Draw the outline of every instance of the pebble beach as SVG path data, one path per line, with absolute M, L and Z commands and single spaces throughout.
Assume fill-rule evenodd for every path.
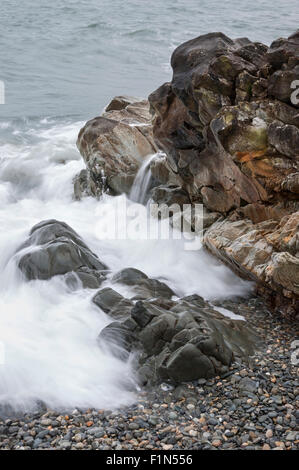
M 136 402 L 129 407 L 116 410 L 74 410 L 66 412 L 59 412 L 41 407 L 39 411 L 30 415 L 3 417 L 0 420 L 0 450 L 7 450 L 149 450 L 263 450 L 294 450 L 299 449 L 298 366 L 291 363 L 292 344 L 298 334 L 295 325 L 272 315 L 265 306 L 263 300 L 257 297 L 221 302 L 222 306 L 244 317 L 258 332 L 263 342 L 263 348 L 252 357 L 249 364 L 233 364 L 226 376 L 207 380 L 201 379 L 193 383 L 181 384 L 177 387 L 165 384 L 153 389 L 140 390 L 136 396 Z

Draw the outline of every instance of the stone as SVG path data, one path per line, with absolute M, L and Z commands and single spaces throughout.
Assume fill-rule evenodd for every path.
M 244 377 L 239 381 L 238 385 L 240 389 L 253 393 L 257 390 L 258 386 L 256 382 L 248 377 Z
M 203 203 L 205 210 L 219 216 L 203 226 L 207 231 L 204 238 L 204 245 L 218 258 L 228 264 L 240 275 L 257 282 L 259 292 L 266 297 L 271 307 L 290 318 L 295 318 L 299 309 L 297 288 L 298 284 L 297 254 L 298 212 L 298 163 L 299 133 L 298 104 L 291 101 L 291 83 L 298 74 L 298 54 L 299 32 L 286 39 L 282 38 L 272 43 L 270 47 L 244 39 L 232 40 L 221 33 L 211 33 L 200 36 L 181 45 L 174 51 L 171 60 L 173 75 L 172 81 L 164 84 L 149 96 L 150 107 L 153 117 L 153 133 L 157 146 L 166 154 L 152 167 L 162 185 L 153 190 L 155 202 L 172 203 L 174 197 L 181 205 L 180 192 L 184 191 L 192 204 Z M 231 233 L 227 238 L 222 233 Z
M 47 220 L 38 224 L 31 229 L 28 240 L 21 246 L 17 249 L 18 266 L 28 280 L 39 279 L 45 280 L 57 275 L 66 275 L 66 281 L 72 285 L 79 279 L 82 283 L 84 287 L 98 288 L 101 283 L 106 278 L 105 273 L 108 268 L 87 246 L 75 231 L 69 226 L 63 222 L 55 220 Z
M 132 268 L 126 268 L 121 271 L 117 273 L 112 277 L 111 281 L 114 283 L 118 283 L 130 286 L 130 288 L 136 295 L 132 298 L 137 300 L 157 298 L 171 299 L 175 294 L 165 283 L 155 279 L 151 279 L 139 270 Z
M 77 142 L 77 146 L 87 166 L 87 175 L 85 179 L 85 193 L 95 196 L 100 196 L 104 191 L 113 194 L 129 193 L 137 172 L 144 160 L 148 155 L 156 153 L 157 149 L 153 139 L 151 121 L 148 102 L 137 98 L 115 97 L 107 106 L 105 112 L 100 116 L 88 121 L 80 131 Z M 77 177 L 75 184 L 75 192 L 77 197 L 82 193 Z
M 171 308 L 165 309 L 147 301 L 138 301 L 130 312 L 130 317 L 123 321 L 113 322 L 101 331 L 98 338 L 99 346 L 108 349 L 119 358 L 126 359 L 130 353 L 134 354 L 135 360 L 134 364 L 141 384 L 176 383 L 201 379 L 206 379 L 225 373 L 234 360 L 242 360 L 252 355 L 261 344 L 260 339 L 244 322 L 227 318 L 215 310 L 199 296 L 195 295 L 176 300 Z M 145 279 L 139 272 L 134 270 L 124 274 L 125 279 L 129 273 L 129 283 L 135 275 L 136 284 Z M 242 385 L 243 389 L 256 391 L 256 384 L 247 377 L 244 377 Z M 194 404 L 190 402 L 189 408 L 194 410 Z M 254 388 L 250 386 L 252 381 Z M 117 274 L 116 279 L 121 277 Z
M 273 291 L 268 294 L 277 308 L 283 310 L 292 317 L 298 310 L 299 261 L 296 255 L 298 243 L 299 211 L 277 221 L 273 220 L 254 224 L 250 220 L 226 221 L 215 222 L 207 231 L 204 237 L 205 243 L 209 250 L 228 264 L 233 265 L 240 275 L 246 275 L 257 282 L 261 286 L 267 286 Z
M 126 299 L 121 295 L 117 292 L 110 288 L 105 288 L 98 291 L 92 299 L 93 303 L 97 305 L 103 311 L 111 316 L 115 317 L 120 316 L 125 316 L 133 307 L 133 303 Z

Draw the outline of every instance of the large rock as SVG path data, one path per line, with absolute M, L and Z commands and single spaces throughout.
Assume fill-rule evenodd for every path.
M 99 346 L 107 348 L 117 357 L 127 360 L 130 353 L 134 356 L 139 379 L 142 384 L 152 384 L 167 380 L 175 383 L 210 377 L 226 373 L 233 362 L 248 360 L 249 356 L 253 355 L 259 345 L 260 341 L 254 332 L 242 321 L 228 319 L 215 310 L 199 296 L 195 295 L 180 299 L 167 307 L 146 301 L 138 301 L 132 309 L 129 317 L 112 323 L 102 330 L 98 338 Z
M 101 195 L 104 191 L 113 194 L 129 193 L 137 172 L 146 157 L 158 151 L 154 142 L 152 132 L 151 117 L 149 113 L 149 103 L 145 100 L 128 97 L 115 97 L 101 116 L 88 121 L 80 131 L 77 142 L 78 149 L 83 157 L 87 167 L 85 189 L 85 193 L 95 196 Z M 75 197 L 80 198 L 84 192 L 82 188 L 82 173 L 75 180 Z
M 96 293 L 92 300 L 95 305 L 96 305 L 107 314 L 112 317 L 115 318 L 119 317 L 123 317 L 131 311 L 134 305 L 131 301 L 125 298 L 120 294 L 112 289 L 108 287 L 100 290 Z
M 105 278 L 105 273 L 108 269 L 88 247 L 74 230 L 65 223 L 54 220 L 47 220 L 38 224 L 31 229 L 28 240 L 19 248 L 17 253 L 18 259 L 18 266 L 28 280 L 38 279 L 45 280 L 57 275 L 64 275 L 68 274 L 67 281 L 70 285 L 74 285 L 77 278 L 81 281 L 84 287 L 94 288 L 98 288 Z
M 298 255 L 288 243 L 273 247 L 268 239 L 271 234 L 274 238 L 288 223 L 297 225 L 297 215 L 292 215 L 299 210 L 298 195 L 299 182 L 298 177 L 299 133 L 298 104 L 290 97 L 294 89 L 292 81 L 299 78 L 299 31 L 288 38 L 275 41 L 270 47 L 242 38 L 234 41 L 221 33 L 212 33 L 200 36 L 179 46 L 174 52 L 171 59 L 173 74 L 172 81 L 163 85 L 149 96 L 153 118 L 153 131 L 157 145 L 166 153 L 166 161 L 159 161 L 151 167 L 163 185 L 154 191 L 155 202 L 171 202 L 174 194 L 186 193 L 192 204 L 203 203 L 208 213 L 221 215 L 223 220 L 212 225 L 204 239 L 205 244 L 215 255 L 224 260 L 244 276 L 255 279 L 261 289 L 271 290 L 275 298 L 274 304 L 290 315 L 296 315 L 298 296 L 297 288 L 299 281 L 297 267 Z M 267 226 L 267 240 L 263 243 L 265 236 L 264 228 L 256 225 L 265 222 Z M 225 241 L 222 230 L 230 234 Z M 239 225 L 242 229 L 241 233 L 235 228 Z M 260 259 L 264 257 L 263 270 Z
M 175 294 L 172 289 L 165 284 L 165 283 L 155 279 L 148 278 L 148 276 L 142 272 L 134 268 L 125 268 L 119 272 L 114 275 L 111 279 L 112 283 L 119 283 L 128 286 L 135 295 L 131 298 L 135 300 L 146 299 L 154 299 L 160 297 L 166 299 L 171 299 Z
M 274 307 L 290 316 L 296 316 L 299 311 L 299 260 L 298 256 L 299 246 L 299 211 L 291 215 L 287 215 L 280 220 L 268 220 L 255 224 L 248 219 L 234 221 L 226 220 L 214 223 L 207 231 L 204 238 L 206 246 L 214 253 L 233 268 L 239 270 L 240 275 L 250 275 L 253 280 L 258 282 L 260 291 L 268 295 Z

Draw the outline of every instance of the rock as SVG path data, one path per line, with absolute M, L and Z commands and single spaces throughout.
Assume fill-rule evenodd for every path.
M 137 302 L 131 311 L 130 317 L 122 321 L 112 323 L 102 330 L 98 338 L 100 347 L 108 347 L 110 351 L 118 357 L 127 358 L 130 353 L 134 352 L 136 369 L 141 383 L 145 384 L 161 383 L 167 381 L 177 383 L 196 380 L 202 378 L 206 379 L 227 372 L 233 360 L 242 360 L 253 354 L 260 342 L 256 334 L 241 321 L 229 319 L 213 309 L 208 303 L 198 296 L 194 295 L 177 300 L 172 307 L 167 310 L 147 301 Z M 131 283 L 133 275 L 138 279 L 142 278 L 140 272 L 133 270 L 128 276 Z M 246 377 L 242 380 L 251 380 Z
M 86 195 L 88 195 L 88 174 L 86 169 L 84 169 L 77 175 L 76 175 L 73 181 L 74 187 L 74 199 L 76 200 L 80 200 Z
M 163 85 L 150 95 L 149 99 L 153 120 L 153 131 L 156 144 L 167 155 L 154 164 L 152 170 L 162 185 L 155 188 L 153 193 L 155 202 L 172 203 L 174 199 L 181 204 L 181 193 L 186 194 L 192 204 L 202 203 L 208 213 L 219 215 L 210 223 L 204 224 L 204 228 L 210 227 L 204 239 L 205 246 L 244 277 L 256 280 L 259 292 L 264 294 L 274 308 L 282 314 L 294 318 L 298 309 L 298 289 L 297 250 L 298 197 L 299 186 L 298 171 L 299 126 L 298 105 L 291 98 L 292 91 L 291 84 L 298 77 L 299 61 L 298 53 L 299 35 L 298 31 L 287 39 L 279 39 L 273 42 L 270 47 L 243 38 L 232 40 L 221 33 L 211 33 L 200 36 L 179 46 L 174 52 L 171 59 L 173 74 L 172 81 Z
M 111 101 L 106 107 L 105 109 L 105 113 L 109 112 L 110 111 L 118 111 L 126 109 L 127 106 L 134 105 L 134 103 L 138 102 L 136 98 L 137 97 L 125 96 L 115 96 Z
M 119 283 L 131 286 L 133 286 L 142 281 L 148 279 L 148 276 L 139 270 L 138 270 L 134 268 L 126 268 L 122 270 L 113 275 L 111 281 L 115 283 Z
M 126 315 L 133 307 L 133 303 L 126 299 L 121 295 L 112 289 L 110 288 L 105 288 L 98 291 L 95 295 L 92 300 L 98 307 L 106 313 L 115 318 L 118 317 L 122 317 Z
M 80 131 L 77 142 L 78 148 L 87 166 L 87 173 L 78 177 L 75 181 L 75 197 L 82 197 L 82 177 L 84 180 L 85 193 L 95 196 L 99 196 L 107 191 L 111 194 L 129 193 L 137 172 L 145 157 L 156 152 L 157 148 L 153 140 L 148 101 L 125 97 L 116 97 L 108 105 L 104 113 L 100 116 L 88 121 Z
M 264 444 L 262 448 L 262 450 L 271 450 L 271 448 L 268 444 Z
M 31 229 L 28 240 L 17 250 L 18 266 L 28 280 L 39 279 L 45 280 L 57 275 L 67 275 L 66 280 L 72 287 L 79 280 L 83 285 L 83 287 L 98 288 L 105 278 L 105 272 L 109 268 L 97 258 L 85 244 L 76 232 L 65 223 L 54 220 L 47 220 L 38 224 Z
M 258 386 L 256 382 L 248 377 L 244 377 L 239 381 L 238 385 L 240 389 L 245 391 L 253 393 L 257 390 Z
M 165 204 L 169 206 L 176 204 L 182 208 L 184 204 L 190 204 L 190 199 L 189 201 L 188 193 L 179 187 L 165 186 L 156 186 L 152 191 L 152 199 L 154 203 L 160 204 Z
M 298 248 L 299 211 L 288 216 L 283 217 L 280 221 L 271 220 L 254 224 L 249 220 L 230 221 L 226 220 L 214 223 L 207 231 L 204 237 L 205 243 L 209 250 L 238 271 L 240 275 L 248 277 L 258 282 L 260 286 L 272 288 L 268 295 L 272 300 L 277 309 L 294 316 L 298 310 L 299 261 L 296 255 Z
M 132 308 L 131 313 L 132 319 L 136 322 L 139 327 L 143 328 L 154 319 L 157 315 L 159 311 L 147 303 L 141 301 L 137 301 L 134 307 Z
M 139 299 L 137 300 L 146 299 L 157 298 L 161 297 L 165 299 L 171 299 L 175 294 L 166 284 L 160 281 L 155 279 L 151 279 L 139 270 L 132 268 L 126 268 L 121 271 L 117 273 L 112 277 L 111 281 L 114 283 L 120 283 L 129 286 L 131 290 L 135 293 L 134 299 Z
M 114 356 L 119 358 L 123 360 L 127 360 L 129 353 L 132 348 L 132 344 L 136 343 L 136 337 L 132 331 L 124 324 L 116 321 L 111 323 L 106 327 L 102 330 L 98 338 L 98 344 L 100 348 L 108 349 Z
M 299 438 L 299 434 L 298 431 L 292 431 L 287 434 L 286 439 L 288 441 L 294 441 L 298 439 Z

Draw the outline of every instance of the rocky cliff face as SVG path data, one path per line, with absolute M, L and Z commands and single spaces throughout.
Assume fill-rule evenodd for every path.
M 108 105 L 102 115 L 87 122 L 80 132 L 77 141 L 78 148 L 86 163 L 87 169 L 82 171 L 75 181 L 75 196 L 78 200 L 84 194 L 99 196 L 104 192 L 108 192 L 113 195 L 124 193 L 129 193 L 137 172 L 145 157 L 156 152 L 157 148 L 153 138 L 151 120 L 148 101 L 130 97 L 120 96 L 113 99 Z
M 88 122 L 79 133 L 77 145 L 88 167 L 75 180 L 75 195 L 78 199 L 85 193 L 97 196 L 107 190 L 110 194 L 129 193 L 136 174 L 145 157 L 160 150 L 165 152 L 150 163 L 156 186 L 152 192 L 153 202 L 180 205 L 202 203 L 204 207 L 204 243 L 207 248 L 241 275 L 256 281 L 259 291 L 268 298 L 274 308 L 289 317 L 299 317 L 299 234 L 299 176 L 298 167 L 299 145 L 299 94 L 297 90 L 299 77 L 299 31 L 286 39 L 278 39 L 269 47 L 244 38 L 233 40 L 221 33 L 210 33 L 184 43 L 175 50 L 171 59 L 173 74 L 172 82 L 164 84 L 149 96 L 149 102 L 127 97 L 115 97 L 107 107 L 103 115 Z
M 298 316 L 299 272 L 298 248 L 299 206 L 298 200 L 299 184 L 298 162 L 299 150 L 299 100 L 296 95 L 296 82 L 299 78 L 299 31 L 287 39 L 277 39 L 270 47 L 241 38 L 234 41 L 220 33 L 206 34 L 183 44 L 174 51 L 171 60 L 174 77 L 149 96 L 153 118 L 153 130 L 156 143 L 166 154 L 166 159 L 153 169 L 165 193 L 165 185 L 171 187 L 174 179 L 180 191 L 184 191 L 192 203 L 203 203 L 208 212 L 218 213 L 219 218 L 206 231 L 204 241 L 208 249 L 243 275 L 256 280 L 260 290 L 269 297 L 274 307 L 289 316 Z

